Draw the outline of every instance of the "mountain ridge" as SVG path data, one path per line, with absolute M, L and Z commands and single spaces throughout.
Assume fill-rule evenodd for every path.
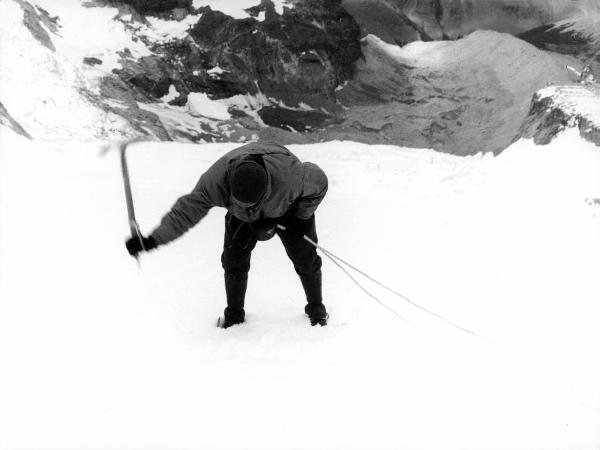
M 543 38 L 551 28 L 531 32 L 533 47 L 516 37 L 493 31 L 478 31 L 456 40 L 422 42 L 420 35 L 400 48 L 373 34 L 359 38 L 365 31 L 346 10 L 351 11 L 349 4 L 366 6 L 371 2 L 301 1 L 286 3 L 280 13 L 269 0 L 247 9 L 248 18 L 235 18 L 204 6 L 176 3 L 176 7 L 143 15 L 130 5 L 118 2 L 87 4 L 72 2 L 71 10 L 61 9 L 64 19 L 50 9 L 50 1 L 34 7 L 23 0 L 14 0 L 22 10 L 24 25 L 38 42 L 78 81 L 77 94 L 98 109 L 104 125 L 97 127 L 97 132 L 126 136 L 149 135 L 156 139 L 200 142 L 243 141 L 268 138 L 287 143 L 316 142 L 340 138 L 373 143 L 392 143 L 416 147 L 426 147 L 457 154 L 472 154 L 481 151 L 500 152 L 521 135 L 529 104 L 538 90 L 548 85 L 568 85 L 578 80 L 565 66 L 569 65 L 581 70 L 590 57 L 581 43 L 581 56 L 571 47 L 567 55 L 545 49 Z M 95 51 L 77 50 L 75 58 L 68 55 L 74 42 L 67 38 L 74 21 L 83 21 L 75 13 L 93 17 L 106 17 L 119 40 L 100 37 L 103 44 Z M 382 2 L 412 16 L 412 22 L 426 23 L 418 15 L 430 15 L 433 21 L 448 23 L 449 8 L 441 1 L 429 3 L 429 9 L 418 8 L 411 2 Z M 191 93 L 204 93 L 208 107 L 228 108 L 229 116 L 218 119 L 190 114 L 194 107 L 187 97 Z M 16 98 L 3 99 L 7 110 L 26 129 L 31 128 L 18 110 L 25 109 Z M 438 55 L 444 65 L 430 63 L 429 53 Z M 451 32 L 429 35 L 448 40 Z M 558 20 L 561 16 L 555 13 L 543 20 Z M 89 42 L 88 49 L 96 42 L 82 35 Z M 11 81 L 18 88 L 16 73 Z

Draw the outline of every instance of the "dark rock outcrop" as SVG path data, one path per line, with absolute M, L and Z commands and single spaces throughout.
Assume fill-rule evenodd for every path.
M 553 24 L 549 24 L 526 31 L 516 36 L 543 50 L 565 54 L 578 55 L 592 51 L 592 44 L 590 40 L 571 30 L 564 26 L 558 27 Z
M 304 132 L 325 127 L 335 123 L 339 123 L 343 120 L 319 111 L 313 111 L 293 110 L 276 106 L 268 106 L 262 108 L 258 113 L 264 123 L 269 126 L 300 132 Z
M 57 32 L 59 28 L 58 19 L 57 17 L 50 17 L 47 11 L 39 7 L 32 6 L 29 2 L 22 0 L 15 0 L 21 7 L 24 13 L 23 22 L 25 26 L 31 33 L 34 38 L 44 46 L 54 52 L 55 48 L 47 29 L 53 32 Z
M 17 133 L 29 139 L 32 139 L 31 135 L 12 117 L 0 101 L 0 125 L 5 125 L 7 126 Z
M 132 58 L 130 53 L 126 49 L 121 55 L 121 69 L 112 70 L 126 82 L 134 85 L 146 93 L 150 98 L 159 99 L 168 93 L 170 85 L 174 86 L 180 95 L 171 101 L 172 105 L 182 106 L 186 104 L 188 93 L 193 92 L 204 92 L 214 99 L 225 98 L 240 94 L 246 93 L 238 79 L 228 73 L 224 73 L 219 76 L 211 75 L 208 71 L 211 67 L 208 55 L 196 44 L 190 39 L 186 39 L 153 45 L 154 54 L 136 59 Z
M 293 9 L 285 9 L 283 15 L 278 15 L 270 1 L 263 1 L 261 8 L 265 10 L 265 20 L 261 22 L 253 18 L 237 20 L 209 8 L 201 8 L 202 17 L 190 32 L 193 39 L 206 54 L 212 67 L 218 66 L 226 71 L 228 81 L 236 80 L 241 92 L 255 93 L 259 90 L 268 96 L 272 96 L 294 106 L 301 100 L 309 104 L 333 100 L 335 88 L 353 75 L 354 61 L 361 57 L 359 39 L 360 31 L 356 22 L 341 6 L 340 0 L 307 0 L 297 3 Z
M 91 66 L 100 65 L 103 63 L 101 59 L 94 57 L 84 57 L 83 59 L 83 63 Z
M 118 69 L 112 70 L 125 80 L 147 94 L 152 98 L 160 98 L 167 94 L 171 83 L 173 82 L 172 67 L 166 59 L 157 55 L 144 56 L 136 60 L 128 57 L 127 53 L 123 53 L 121 61 L 122 69 Z
M 193 7 L 193 3 L 192 0 L 121 0 L 122 2 L 130 5 L 137 10 L 140 14 L 157 15 L 171 12 L 176 9 L 180 9 L 188 11 L 192 11 Z
M 97 105 L 108 114 L 111 113 L 121 117 L 137 132 L 141 135 L 152 135 L 161 140 L 169 141 L 173 140 L 157 115 L 143 109 L 138 106 L 138 102 L 145 103 L 150 103 L 154 101 L 143 92 L 132 85 L 126 83 L 118 77 L 113 75 L 104 77 L 101 81 L 100 88 L 100 92 L 97 96 L 89 92 L 84 93 L 90 101 Z

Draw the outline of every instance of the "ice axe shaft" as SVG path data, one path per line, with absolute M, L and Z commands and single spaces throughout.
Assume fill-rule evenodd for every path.
M 131 188 L 130 179 L 126 155 L 126 152 L 129 142 L 119 144 L 122 174 L 128 215 L 128 219 L 131 236 L 138 239 L 143 249 L 145 250 L 141 232 L 135 216 L 135 212 Z M 136 255 L 136 260 L 140 261 Z

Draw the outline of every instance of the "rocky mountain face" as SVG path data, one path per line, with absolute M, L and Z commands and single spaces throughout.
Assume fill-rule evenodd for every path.
M 133 60 L 124 55 L 122 70 L 117 71 L 121 79 L 136 86 L 150 96 L 160 98 L 168 93 L 170 85 L 174 85 L 179 95 L 171 103 L 175 105 L 185 105 L 189 92 L 204 92 L 214 99 L 225 98 L 240 94 L 254 95 L 260 92 L 281 101 L 297 104 L 301 101 L 310 104 L 335 104 L 335 88 L 353 76 L 355 63 L 361 56 L 358 25 L 335 0 L 312 0 L 302 2 L 278 16 L 272 2 L 266 1 L 248 11 L 253 17 L 246 19 L 235 19 L 207 6 L 196 10 L 201 19 L 189 30 L 189 38 L 151 46 L 155 56 Z M 264 13 L 264 20 L 260 21 L 254 17 Z M 210 72 L 217 67 L 219 72 Z
M 90 102 L 100 106 L 107 116 L 123 118 L 133 134 L 150 135 L 163 140 L 187 140 L 196 142 L 243 141 L 256 138 L 275 139 L 285 144 L 340 139 L 428 148 L 464 155 L 485 151 L 500 152 L 521 135 L 530 135 L 538 111 L 530 105 L 533 94 L 547 85 L 568 84 L 577 81 L 566 65 L 581 70 L 585 64 L 600 64 L 600 55 L 588 40 L 576 34 L 557 31 L 552 24 L 568 15 L 570 6 L 546 8 L 539 1 L 489 0 L 290 0 L 279 13 L 270 0 L 264 0 L 248 9 L 248 18 L 235 18 L 207 7 L 194 8 L 192 0 L 115 0 L 90 3 L 92 8 L 118 7 L 114 20 L 121 22 L 135 41 L 142 41 L 151 52 L 138 57 L 127 47 L 119 49 L 119 67 L 101 78 L 98 91 L 83 91 Z M 23 0 L 15 0 L 24 8 L 24 24 L 42 44 L 54 52 L 51 36 L 61 24 L 52 14 Z M 156 18 L 177 22 L 194 18 L 184 36 L 159 41 L 139 31 Z M 229 110 L 223 117 L 205 117 L 191 102 L 192 93 L 201 93 Z M 81 62 L 90 67 L 102 64 L 102 60 L 90 55 Z
M 248 19 L 237 19 L 206 7 L 192 11 L 201 18 L 189 29 L 187 38 L 158 43 L 147 41 L 154 54 L 134 59 L 124 48 L 121 60 L 122 68 L 114 71 L 118 78 L 106 76 L 104 90 L 109 99 L 130 105 L 135 101 L 147 102 L 165 97 L 172 85 L 178 95 L 168 101 L 171 106 L 185 106 L 190 92 L 205 92 L 213 101 L 238 96 L 259 96 L 266 100 L 252 117 L 241 110 L 232 107 L 232 113 L 243 128 L 231 131 L 228 125 L 217 125 L 217 132 L 227 128 L 228 137 L 214 131 L 214 124 L 199 123 L 197 133 L 192 130 L 188 133 L 179 130 L 174 138 L 183 137 L 196 141 L 205 140 L 213 141 L 234 138 L 248 138 L 252 135 L 279 132 L 271 129 L 302 131 L 338 122 L 341 108 L 336 100 L 335 91 L 337 87 L 353 77 L 355 63 L 361 56 L 360 29 L 352 17 L 342 8 L 339 0 L 303 0 L 278 15 L 272 2 L 265 1 L 248 10 Z M 120 4 L 118 18 L 134 31 L 137 22 L 145 21 L 144 16 L 131 6 L 137 3 L 131 0 L 128 5 Z M 189 5 L 178 4 L 177 8 L 151 13 L 168 18 L 189 13 Z
M 228 74 L 227 78 L 237 91 L 255 94 L 259 90 L 265 94 L 285 101 L 301 99 L 310 104 L 334 100 L 334 89 L 353 76 L 355 63 L 361 55 L 359 39 L 360 31 L 356 23 L 336 1 L 309 0 L 298 4 L 292 9 L 285 9 L 283 15 L 277 15 L 273 3 L 267 1 L 248 11 L 254 17 L 264 12 L 264 21 L 258 21 L 254 18 L 237 20 L 207 8 L 200 8 L 201 18 L 191 30 L 190 35 L 199 47 L 206 50 L 209 64 L 220 67 Z

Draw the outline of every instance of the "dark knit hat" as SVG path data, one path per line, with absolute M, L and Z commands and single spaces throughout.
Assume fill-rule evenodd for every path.
M 258 203 L 265 195 L 267 188 L 268 180 L 266 171 L 258 162 L 250 160 L 243 162 L 234 169 L 231 180 L 231 192 L 233 197 L 240 202 L 252 204 Z

